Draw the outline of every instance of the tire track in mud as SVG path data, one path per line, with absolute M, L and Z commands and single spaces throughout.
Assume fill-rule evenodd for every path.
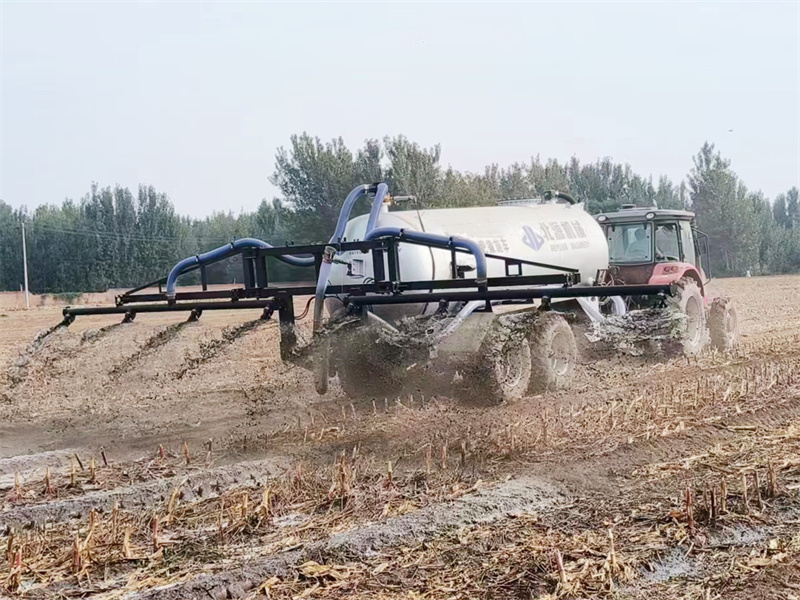
M 335 533 L 326 540 L 309 544 L 302 548 L 255 560 L 215 575 L 200 575 L 183 584 L 126 595 L 128 600 L 177 600 L 201 598 L 219 599 L 242 598 L 271 576 L 292 576 L 294 567 L 310 559 L 325 564 L 335 557 L 355 557 L 426 539 L 464 524 L 487 524 L 519 513 L 534 513 L 552 509 L 567 501 L 567 497 L 556 487 L 530 478 L 520 478 L 478 491 L 455 500 L 427 507 L 406 515 L 390 518 L 382 523 L 363 527 L 350 532 Z
M 176 488 L 181 488 L 180 499 L 186 501 L 213 498 L 237 486 L 261 486 L 283 473 L 289 465 L 288 458 L 271 458 L 232 464 L 207 470 L 158 479 L 147 483 L 124 486 L 93 492 L 63 500 L 19 506 L 0 513 L 0 527 L 29 527 L 37 524 L 61 522 L 85 517 L 93 509 L 102 514 L 110 510 L 115 502 L 119 502 L 120 508 L 128 510 L 147 509 L 160 502 L 165 502 Z
M 299 549 L 282 552 L 243 563 L 223 573 L 202 575 L 180 584 L 125 596 L 139 600 L 176 600 L 200 597 L 221 598 L 241 598 L 271 576 L 293 577 L 298 566 L 309 559 L 324 564 L 336 564 L 340 560 L 359 561 L 379 552 L 437 537 L 455 528 L 483 523 L 500 523 L 511 514 L 536 513 L 555 525 L 575 515 L 559 515 L 560 506 L 567 506 L 572 493 L 588 499 L 584 506 L 591 507 L 598 498 L 619 496 L 633 469 L 644 464 L 678 458 L 722 442 L 735 441 L 742 433 L 741 426 L 775 429 L 800 420 L 800 395 L 795 395 L 780 405 L 727 419 L 717 424 L 700 426 L 675 437 L 638 442 L 593 460 L 559 464 L 560 474 L 554 474 L 553 463 L 525 469 L 525 476 L 490 487 L 452 502 L 444 502 L 376 524 L 333 535 L 325 540 L 310 543 Z M 724 531 L 709 539 L 714 543 L 746 546 L 782 530 L 763 526 L 758 528 Z M 153 486 L 155 500 L 165 501 L 175 486 L 171 482 Z M 698 569 L 690 559 L 679 563 L 665 563 L 665 568 Z M 639 494 L 651 485 L 647 480 L 636 483 Z M 588 527 L 600 517 L 593 513 L 582 526 Z M 587 474 L 611 481 L 601 486 Z M 114 502 L 112 496 L 105 500 L 106 510 Z M 664 481 L 656 484 L 663 496 Z M 777 516 L 797 510 L 791 506 Z M 84 515 L 92 507 L 85 504 L 82 508 Z M 68 516 L 68 509 L 59 509 Z
M 505 519 L 521 514 L 538 514 L 544 526 L 590 534 L 598 529 L 604 532 L 614 514 L 629 512 L 638 504 L 638 494 L 647 493 L 652 502 L 667 500 L 664 481 L 659 483 L 660 493 L 652 495 L 648 480 L 635 482 L 637 494 L 629 498 L 619 494 L 597 496 L 592 490 L 584 488 L 581 495 L 572 496 L 572 490 L 552 483 L 553 477 L 548 479 L 529 475 L 491 487 L 451 503 L 442 503 L 377 524 L 334 535 L 325 540 L 309 544 L 302 548 L 243 563 L 227 572 L 196 577 L 189 581 L 124 596 L 130 600 L 181 600 L 200 597 L 219 599 L 242 598 L 252 594 L 258 585 L 275 576 L 291 582 L 296 577 L 300 564 L 312 560 L 324 565 L 368 561 L 378 553 L 396 551 L 399 546 L 411 546 L 446 535 L 457 528 L 486 524 L 502 529 Z M 768 507 L 756 521 L 743 523 L 736 521 L 718 528 L 712 526 L 700 527 L 700 548 L 721 549 L 745 559 L 750 549 L 776 537 L 792 540 L 800 530 L 797 497 L 784 497 Z M 794 398 L 785 405 L 732 419 L 724 425 L 713 427 L 678 444 L 659 442 L 637 444 L 634 450 L 639 459 L 645 462 L 652 458 L 670 458 L 724 441 L 735 441 L 743 431 L 728 428 L 743 425 L 775 429 L 797 421 L 800 416 L 800 398 Z M 706 555 L 690 555 L 695 544 L 674 539 L 667 546 L 673 550 L 662 557 L 661 550 L 651 550 L 640 558 L 646 563 L 657 559 L 661 564 L 650 574 L 641 569 L 634 580 L 619 590 L 622 597 L 631 597 L 645 586 L 664 581 L 674 586 L 673 576 L 685 580 L 714 575 L 719 566 L 708 562 Z M 638 521 L 643 533 L 649 530 L 652 518 L 645 518 Z M 634 461 L 629 464 L 614 463 L 618 470 L 627 471 L 640 461 Z M 480 511 L 476 514 L 468 508 L 477 498 Z M 676 473 L 667 480 L 676 485 L 683 477 Z M 381 557 L 392 568 L 396 567 L 390 554 Z M 612 474 L 614 479 L 624 479 L 626 474 Z M 600 461 L 586 467 L 597 470 Z M 510 490 L 513 497 L 510 505 L 506 504 Z M 609 505 L 596 509 L 607 498 Z M 478 546 L 473 551 L 479 554 L 483 547 Z M 670 508 L 663 508 L 665 519 Z
M 16 477 L 20 476 L 27 479 L 41 476 L 47 468 L 59 468 L 75 453 L 77 449 L 64 449 L 60 450 L 48 451 L 30 455 L 19 455 L 0 459 L 0 492 L 9 490 L 13 487 Z

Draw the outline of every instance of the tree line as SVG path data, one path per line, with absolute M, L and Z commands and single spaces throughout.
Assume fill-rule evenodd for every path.
M 19 290 L 23 279 L 21 225 L 25 223 L 31 291 L 39 293 L 69 293 L 132 287 L 160 278 L 181 258 L 206 251 L 240 237 L 257 237 L 278 245 L 287 241 L 310 242 L 327 241 L 347 192 L 360 183 L 387 181 L 391 193 L 414 195 L 420 208 L 491 205 L 502 199 L 536 198 L 551 189 L 568 191 L 593 214 L 617 209 L 623 204 L 694 210 L 699 228 L 710 236 L 712 265 L 715 275 L 774 274 L 800 271 L 800 195 L 796 186 L 771 200 L 747 188 L 712 144 L 706 143 L 693 158 L 693 165 L 685 180 L 677 183 L 662 175 L 657 181 L 633 172 L 630 166 L 608 158 L 585 164 L 573 158 L 565 162 L 535 158 L 505 167 L 489 164 L 482 173 L 461 172 L 441 164 L 441 146 L 422 147 L 403 136 L 368 141 L 353 152 L 341 138 L 326 142 L 305 133 L 291 137 L 289 147 L 278 149 L 270 181 L 280 190 L 281 197 L 263 201 L 254 212 L 216 212 L 203 220 L 177 214 L 166 194 L 143 184 L 135 192 L 121 186 L 101 187 L 94 183 L 84 197 L 30 210 L 14 209 L 0 199 L 0 290 Z M 238 261 L 234 259 L 208 269 L 210 282 L 231 282 L 241 277 Z M 277 262 L 269 266 L 272 278 L 287 280 L 308 277 L 303 271 Z M 367 212 L 368 204 L 364 200 L 356 211 Z

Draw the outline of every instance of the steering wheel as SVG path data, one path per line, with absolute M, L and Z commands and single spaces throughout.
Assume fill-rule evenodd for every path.
M 662 251 L 656 250 L 656 260 L 671 261 L 678 262 L 679 260 L 677 257 L 666 255 L 661 252 Z

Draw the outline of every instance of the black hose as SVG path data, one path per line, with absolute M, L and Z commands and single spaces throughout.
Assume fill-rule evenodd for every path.
M 564 200 L 571 205 L 577 204 L 577 201 L 569 194 L 565 192 L 561 192 L 552 190 L 544 191 L 543 197 L 545 200 L 560 199 Z

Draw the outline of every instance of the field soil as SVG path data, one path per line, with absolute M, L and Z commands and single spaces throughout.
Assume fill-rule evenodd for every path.
M 260 311 L 208 311 L 196 322 L 182 322 L 179 314 L 141 315 L 126 325 L 116 317 L 79 318 L 67 328 L 59 326 L 60 308 L 0 312 L 0 597 L 27 598 L 647 598 L 653 600 L 732 598 L 800 599 L 800 347 L 799 276 L 714 280 L 711 292 L 734 299 L 743 340 L 732 354 L 707 351 L 693 359 L 619 355 L 582 360 L 569 391 L 532 396 L 512 404 L 486 406 L 452 397 L 346 397 L 335 384 L 325 397 L 316 396 L 311 373 L 280 361 L 277 322 L 260 320 Z M 296 313 L 303 313 L 308 299 L 297 299 Z M 304 319 L 299 334 L 310 335 Z

